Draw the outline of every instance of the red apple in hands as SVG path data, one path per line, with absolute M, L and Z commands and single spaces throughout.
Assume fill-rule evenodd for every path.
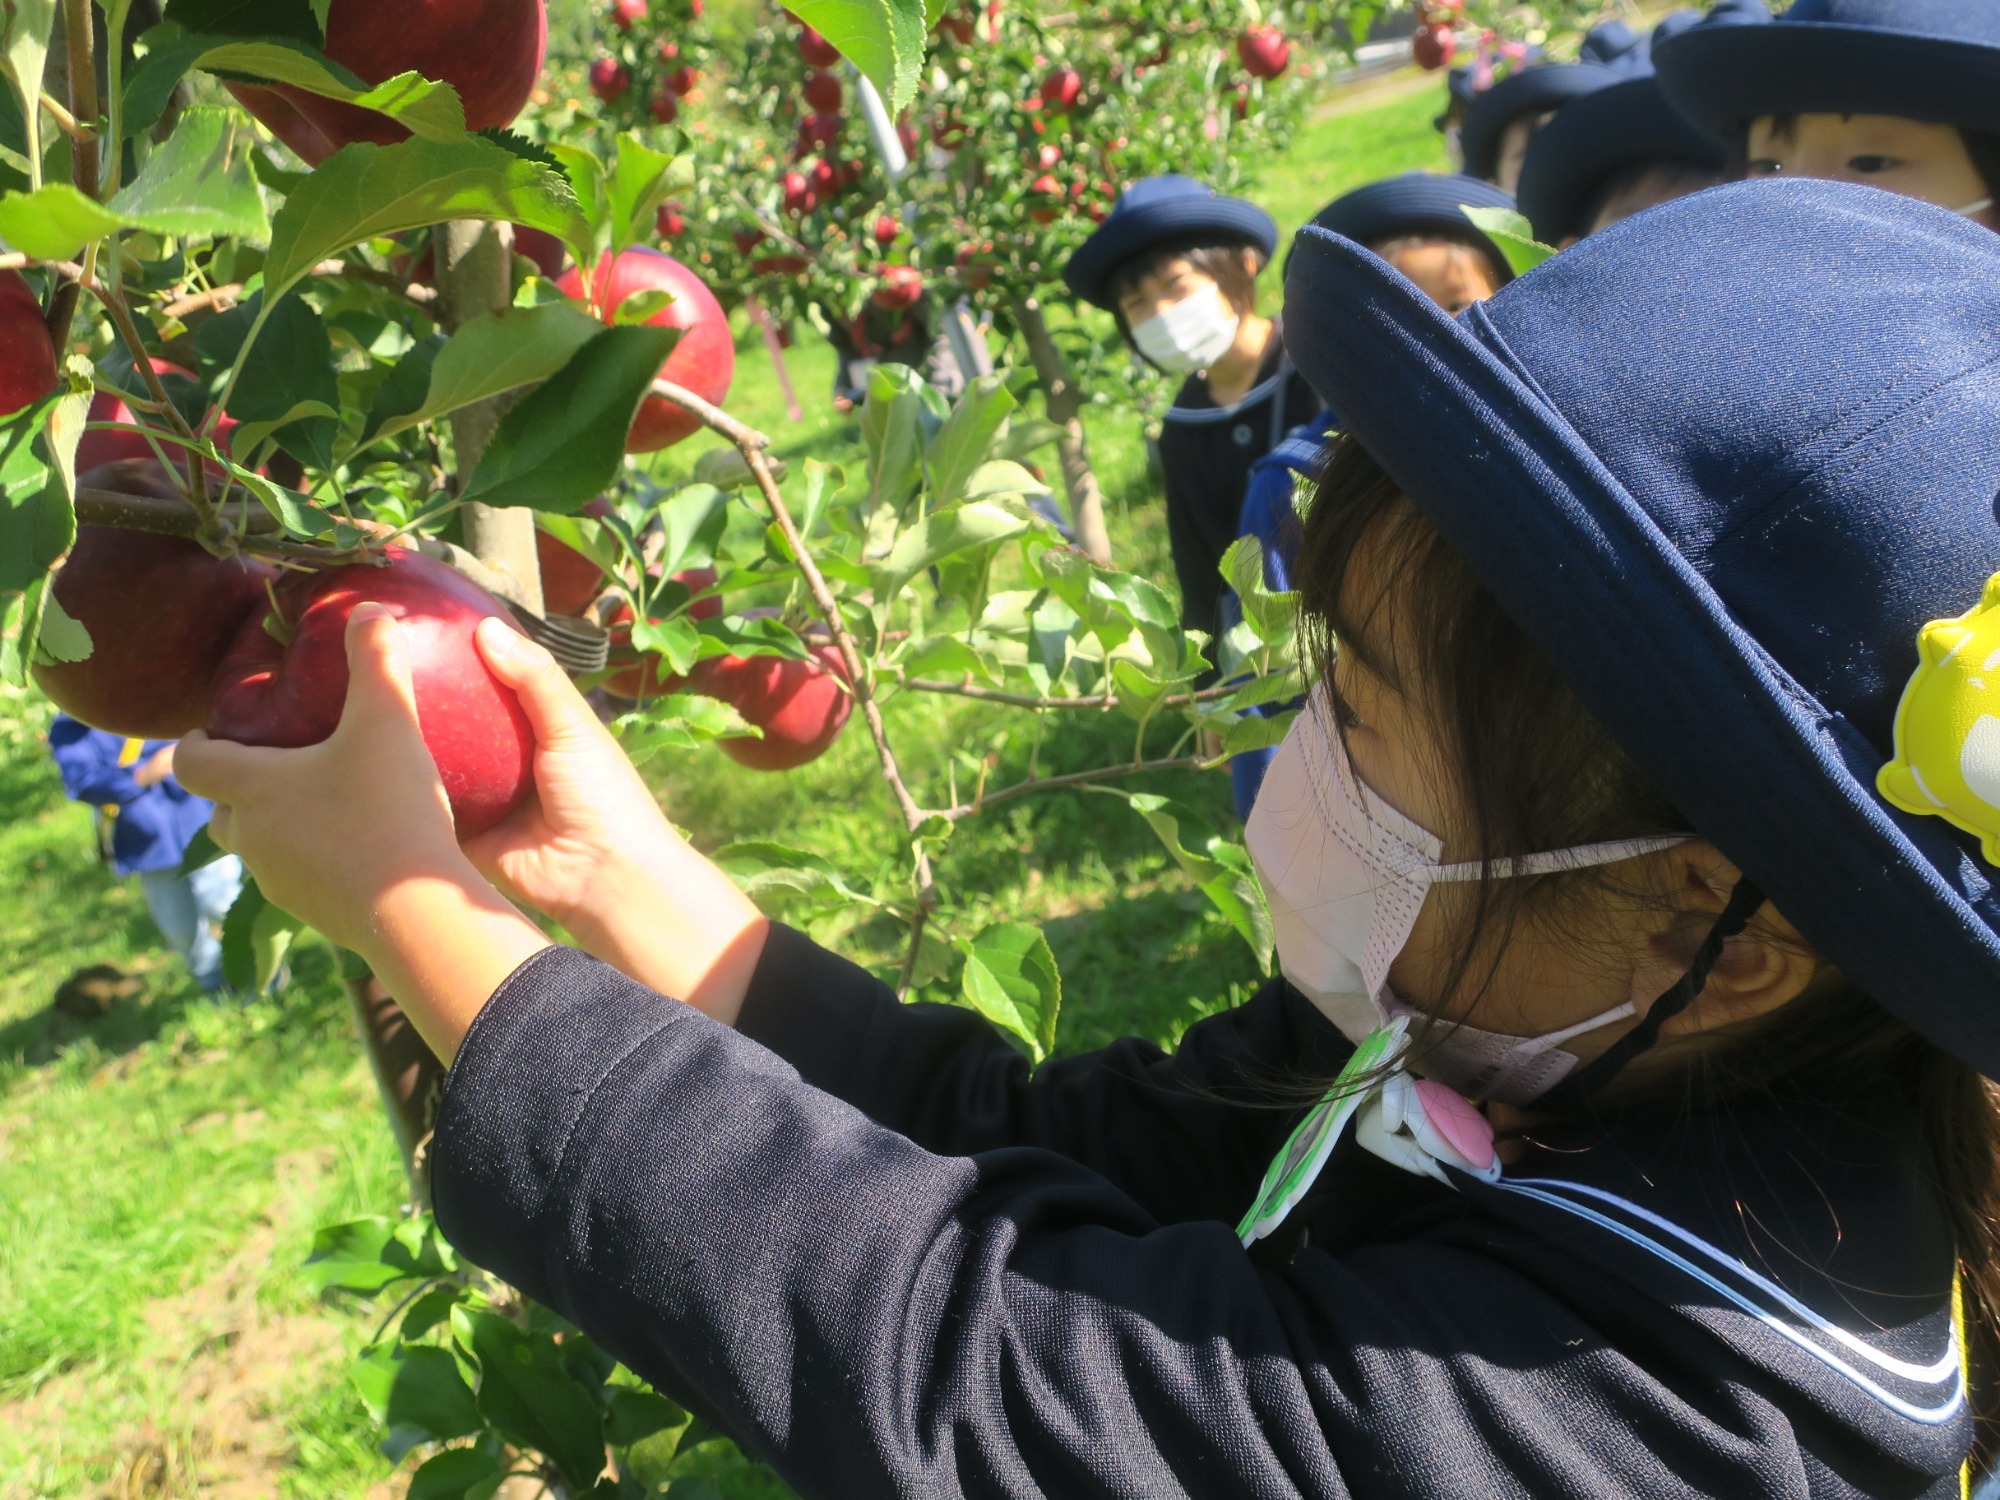
M 176 739 L 205 722 L 216 669 L 247 619 L 258 618 L 268 605 L 265 583 L 276 575 L 268 565 L 254 560 L 216 558 L 192 540 L 120 528 L 79 526 L 76 541 L 51 583 L 56 601 L 91 634 L 92 652 L 83 662 L 35 664 L 34 675 L 55 705 L 93 727 L 138 738 Z M 181 491 L 162 465 L 150 460 L 118 462 L 81 473 L 79 487 L 181 501 Z
M 808 658 L 797 660 L 773 656 L 740 657 L 731 655 L 701 659 L 687 676 L 690 690 L 731 703 L 745 720 L 763 730 L 763 738 L 737 737 L 718 740 L 719 748 L 735 762 L 757 770 L 786 771 L 819 758 L 839 735 L 853 708 L 847 672 L 835 644 L 812 644 Z
M 622 303 L 634 293 L 655 288 L 671 291 L 675 300 L 645 321 L 651 326 L 680 328 L 684 334 L 660 369 L 659 376 L 719 406 L 726 398 L 735 372 L 734 342 L 724 311 L 704 282 L 690 268 L 659 250 L 633 246 L 613 258 L 606 254 L 597 263 L 588 299 L 595 314 L 608 322 Z M 699 419 L 660 397 L 650 395 L 643 400 L 627 440 L 627 452 L 650 452 L 675 444 L 700 429 Z M 575 299 L 586 300 L 580 269 L 573 267 L 557 282 L 562 292 Z
M 1276 26 L 1260 25 L 1242 32 L 1236 39 L 1236 50 L 1243 68 L 1255 78 L 1271 81 L 1282 75 L 1288 65 L 1291 44 Z
M 332 0 L 326 15 L 324 52 L 372 85 L 409 70 L 452 85 L 461 97 L 468 129 L 507 127 L 526 104 L 540 72 L 546 46 L 547 27 L 544 0 Z M 406 139 L 407 131 L 386 116 L 284 85 L 229 84 L 243 105 L 310 164 L 316 165 L 338 148 L 358 140 L 386 144 Z
M 381 602 L 400 622 L 412 677 L 420 730 L 441 777 L 461 839 L 485 831 L 518 805 L 532 789 L 533 734 L 514 694 L 491 676 L 473 640 L 477 623 L 488 616 L 513 622 L 501 603 L 445 564 L 396 548 L 388 548 L 386 566 L 364 564 L 291 576 L 277 589 L 278 616 L 291 640 L 274 637 L 259 613 L 246 620 L 216 674 L 207 728 L 214 737 L 252 745 L 294 748 L 323 742 L 339 724 L 349 682 L 345 638 L 348 616 L 362 602 Z
M 57 384 L 58 376 L 53 344 L 37 298 L 26 280 L 16 271 L 0 272 L 0 416 L 14 412 L 47 394 Z

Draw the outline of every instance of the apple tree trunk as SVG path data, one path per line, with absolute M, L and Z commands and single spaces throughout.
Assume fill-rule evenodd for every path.
M 1081 416 L 1083 397 L 1051 333 L 1039 301 L 1029 296 L 1015 299 L 1012 309 L 1045 396 L 1047 418 L 1063 430 L 1056 444 L 1072 520 L 1080 548 L 1098 564 L 1109 566 L 1113 558 L 1104 518 L 1101 491 L 1091 468 Z

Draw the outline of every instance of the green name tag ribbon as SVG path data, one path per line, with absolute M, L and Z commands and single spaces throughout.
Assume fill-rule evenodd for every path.
M 1237 1228 L 1245 1248 L 1274 1231 L 1312 1186 L 1347 1127 L 1366 1099 L 1379 1090 L 1380 1084 L 1358 1082 L 1393 1063 L 1405 1048 L 1409 1017 L 1403 1016 L 1371 1033 L 1359 1045 L 1321 1099 L 1295 1129 L 1267 1169 L 1255 1200 Z

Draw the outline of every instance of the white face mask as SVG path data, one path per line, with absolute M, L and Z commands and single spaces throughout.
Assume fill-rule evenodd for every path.
M 1320 695 L 1314 694 L 1273 758 L 1247 825 L 1247 843 L 1270 909 L 1282 972 L 1354 1043 L 1399 1015 L 1416 1015 L 1386 985 L 1389 968 L 1408 941 L 1431 884 L 1479 880 L 1480 863 L 1441 864 L 1442 841 L 1394 809 L 1358 780 L 1339 735 L 1328 732 Z M 1449 1029 L 1417 1060 L 1422 1071 L 1472 1097 L 1524 1105 L 1551 1088 L 1579 1062 L 1559 1044 L 1636 1013 L 1630 1001 L 1559 1031 L 1531 1038 L 1500 1034 L 1461 1024 Z M 1498 861 L 1493 872 L 1505 877 L 1596 867 L 1674 845 L 1680 838 L 1658 837 L 1592 845 Z
M 1133 341 L 1140 353 L 1164 370 L 1183 374 L 1207 369 L 1229 351 L 1236 339 L 1241 319 L 1223 298 L 1220 288 L 1211 284 L 1164 308 L 1130 330 Z

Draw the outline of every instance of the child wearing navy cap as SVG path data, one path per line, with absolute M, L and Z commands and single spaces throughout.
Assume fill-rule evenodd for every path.
M 1170 545 L 1187 627 L 1214 634 L 1219 630 L 1220 560 L 1233 540 L 1250 465 L 1319 404 L 1286 357 L 1280 326 L 1256 312 L 1256 280 L 1276 249 L 1277 227 L 1266 212 L 1185 177 L 1164 174 L 1127 186 L 1113 211 L 1066 263 L 1064 281 L 1081 300 L 1108 311 L 1134 353 L 1163 370 L 1186 377 L 1162 422 L 1160 444 Z
M 1981 0 L 1799 0 L 1781 16 L 1755 24 L 1706 24 L 1689 29 L 1657 48 L 1660 83 L 1674 104 L 1704 128 L 1740 141 L 1750 177 L 1802 176 L 1859 182 L 1919 198 L 2000 229 L 2000 7 Z
M 1285 279 L 1290 348 L 1345 427 L 1305 521 L 1297 583 L 1320 670 L 1248 828 L 1284 971 L 1243 1005 L 1189 1026 L 1172 1056 L 1136 1039 L 1038 1068 L 970 1010 L 914 1003 L 758 911 L 680 836 L 551 657 L 507 628 L 481 626 L 479 647 L 535 725 L 540 800 L 462 849 L 417 724 L 399 625 L 369 605 L 349 625 L 350 694 L 336 735 L 308 750 L 183 741 L 179 768 L 272 900 L 363 955 L 451 1067 L 430 1155 L 436 1216 L 462 1253 L 546 1304 L 781 1473 L 803 1496 L 1354 1497 L 1358 1500 L 1958 1497 L 1993 1432 L 2000 1266 L 2000 822 L 2000 320 L 2000 238 L 1934 206 L 1844 183 L 1721 186 L 1591 236 L 1453 319 L 1366 248 L 1313 226 L 1301 231 Z M 555 946 L 492 882 L 553 916 L 583 949 Z M 365 828 L 317 792 L 332 783 L 372 789 Z

